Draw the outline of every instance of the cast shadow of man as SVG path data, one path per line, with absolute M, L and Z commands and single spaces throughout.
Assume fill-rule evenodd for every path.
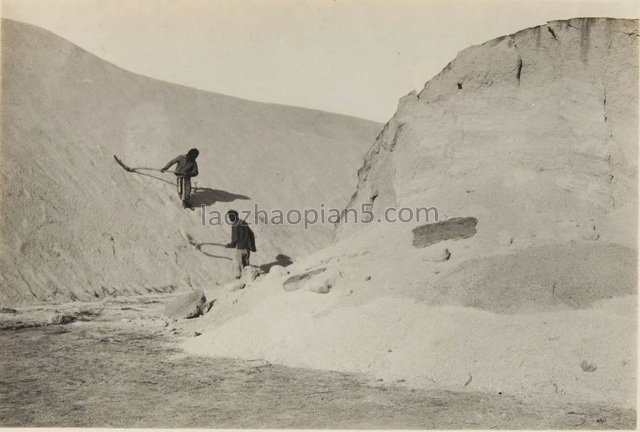
M 260 265 L 260 268 L 263 273 L 268 273 L 273 266 L 278 265 L 285 267 L 289 266 L 293 263 L 292 259 L 288 256 L 283 254 L 278 254 L 273 262 L 268 263 Z
M 237 200 L 249 200 L 250 197 L 221 190 L 213 189 L 206 187 L 199 187 L 193 189 L 190 199 L 190 204 L 194 207 L 199 207 L 203 205 L 208 206 L 218 202 L 231 202 Z

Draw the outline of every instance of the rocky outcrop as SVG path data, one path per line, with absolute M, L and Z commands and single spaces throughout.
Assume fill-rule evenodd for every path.
M 195 318 L 202 315 L 211 309 L 214 303 L 208 304 L 206 297 L 202 291 L 193 291 L 177 296 L 165 305 L 164 313 L 167 317 L 175 319 L 188 319 Z

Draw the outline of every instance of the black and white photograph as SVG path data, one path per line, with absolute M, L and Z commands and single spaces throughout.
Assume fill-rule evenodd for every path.
M 422 430 L 633 430 L 637 429 L 638 311 L 638 257 L 639 31 L 640 3 L 636 0 L 0 0 L 0 429 L 63 428 Z

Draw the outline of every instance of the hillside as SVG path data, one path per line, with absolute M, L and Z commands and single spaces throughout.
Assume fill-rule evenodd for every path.
M 227 243 L 229 227 L 203 226 L 199 208 L 192 212 L 180 208 L 172 175 L 147 172 L 148 176 L 125 173 L 111 158 L 115 153 L 131 166 L 158 167 L 192 147 L 200 148 L 200 174 L 196 179 L 195 204 L 209 205 L 208 210 L 223 213 L 230 209 L 274 209 L 344 207 L 356 182 L 354 172 L 380 128 L 380 124 L 312 110 L 252 102 L 163 82 L 121 70 L 42 28 L 2 19 L 2 217 L 0 221 L 0 304 L 6 305 L 94 298 L 108 295 L 170 291 L 216 285 L 229 279 L 230 252 L 208 243 Z M 330 243 L 333 227 L 317 225 L 306 231 L 301 227 L 262 225 L 255 228 L 259 250 L 252 260 L 258 265 L 274 262 L 279 254 L 286 263 Z
M 465 49 L 418 93 L 403 97 L 396 112 L 367 153 L 349 206 L 357 210 L 370 203 L 376 216 L 372 224 L 341 224 L 337 230 L 334 244 L 278 273 L 263 278 L 240 291 L 230 291 L 219 297 L 214 312 L 184 326 L 204 334 L 184 344 L 190 352 L 224 357 L 259 358 L 288 365 L 361 372 L 388 383 L 417 387 L 511 395 L 526 399 L 561 399 L 566 402 L 587 401 L 605 406 L 636 407 L 638 75 L 638 21 L 600 18 L 578 18 L 566 21 L 555 21 Z M 438 208 L 438 222 L 376 223 L 388 208 Z

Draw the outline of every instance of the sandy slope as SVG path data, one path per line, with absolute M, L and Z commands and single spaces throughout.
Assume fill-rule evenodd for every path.
M 564 401 L 581 401 L 628 407 L 635 406 L 636 349 L 635 336 L 637 309 L 634 283 L 620 288 L 620 295 L 612 298 L 608 292 L 576 305 L 563 303 L 560 296 L 551 296 L 542 303 L 514 283 L 507 292 L 496 292 L 491 280 L 477 286 L 477 307 L 469 307 L 454 297 L 425 300 L 425 293 L 437 293 L 439 273 L 457 273 L 456 264 L 450 261 L 439 263 L 421 262 L 424 251 L 389 247 L 393 233 L 379 232 L 380 238 L 374 243 L 365 236 L 354 235 L 349 243 L 342 242 L 289 267 L 291 274 L 299 274 L 309 269 L 327 267 L 315 281 L 338 275 L 329 294 L 319 294 L 304 287 L 296 291 L 285 291 L 282 285 L 288 276 L 269 276 L 238 291 L 221 293 L 218 289 L 207 292 L 209 297 L 218 299 L 212 312 L 185 325 L 204 334 L 185 345 L 189 352 L 225 357 L 260 358 L 287 365 L 364 372 L 388 382 L 400 381 L 406 385 L 428 388 L 444 388 L 454 390 L 500 392 L 526 399 L 559 398 Z M 575 294 L 581 294 L 581 286 L 572 287 L 560 268 L 555 275 L 559 285 Z M 462 255 L 466 246 L 461 242 L 447 242 L 453 257 Z M 583 372 L 581 365 L 583 361 L 598 368 L 593 372 Z M 544 275 L 545 268 L 530 276 L 535 280 Z M 380 262 L 393 263 L 393 272 L 387 266 L 373 265 Z M 508 263 L 515 255 L 503 255 Z M 495 304 L 501 305 L 503 310 L 494 310 Z
M 214 285 L 229 278 L 229 251 L 204 243 L 199 251 L 192 243 L 228 242 L 229 228 L 203 227 L 199 211 L 189 212 L 178 207 L 172 175 L 139 176 L 125 173 L 111 158 L 115 153 L 132 166 L 157 167 L 194 146 L 201 150 L 196 204 L 210 205 L 209 210 L 223 213 L 230 208 L 282 208 L 332 206 L 341 208 L 347 203 L 356 181 L 355 170 L 380 127 L 377 123 L 310 110 L 246 101 L 162 82 L 127 72 L 94 56 L 48 32 L 29 25 L 2 20 L 2 217 L 0 221 L 0 304 L 90 298 L 118 293 L 158 292 Z M 294 259 L 329 243 L 331 226 L 318 226 L 308 230 L 296 227 L 257 226 L 259 253 L 254 256 L 255 264 L 271 263 L 279 253 Z
M 392 382 L 373 382 L 358 374 L 302 368 L 290 368 L 260 360 L 219 359 L 184 355 L 177 344 L 186 338 L 198 338 L 192 333 L 179 332 L 180 327 L 163 316 L 161 299 L 167 295 L 146 296 L 24 308 L 12 313 L 0 312 L 0 329 L 23 327 L 20 331 L 0 331 L 2 351 L 0 422 L 1 427 L 131 427 L 327 429 L 453 429 L 457 428 L 508 429 L 545 429 L 575 427 L 583 429 L 630 429 L 635 425 L 635 412 L 591 405 L 551 401 L 527 403 L 509 395 L 408 389 Z M 46 314 L 61 315 L 77 316 L 80 320 L 64 325 L 47 325 Z
M 326 266 L 295 291 L 282 289 L 287 276 L 269 276 L 237 292 L 209 291 L 220 299 L 212 313 L 189 325 L 205 333 L 186 347 L 193 353 L 266 359 L 292 365 L 368 372 L 377 377 L 422 387 L 505 392 L 525 398 L 560 398 L 565 401 L 582 400 L 634 408 L 636 399 L 637 245 L 638 22 L 632 20 L 578 19 L 553 22 L 466 49 L 420 92 L 403 98 L 397 111 L 366 155 L 351 206 L 371 203 L 378 218 L 387 207 L 438 207 L 440 221 L 460 217 L 477 221 L 473 235 L 435 227 L 433 236 L 451 238 L 423 248 L 413 247 L 412 223 L 348 225 L 339 228 L 335 244 L 288 268 L 292 276 Z

